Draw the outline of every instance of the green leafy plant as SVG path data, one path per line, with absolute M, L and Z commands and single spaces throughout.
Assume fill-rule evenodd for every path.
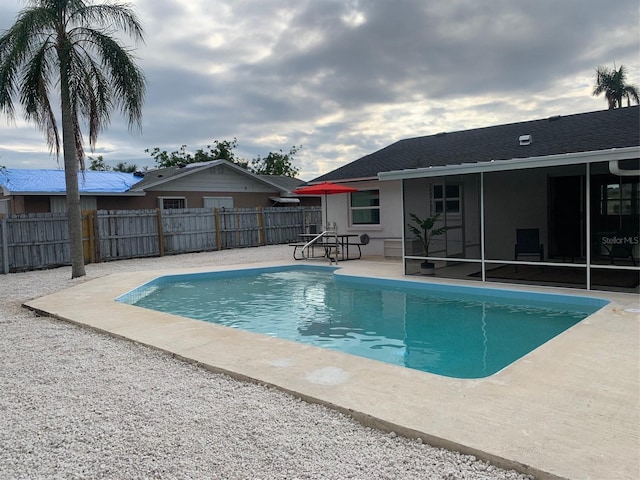
M 433 237 L 434 237 L 444 234 L 450 227 L 445 226 L 434 228 L 441 214 L 437 213 L 433 216 L 422 219 L 413 213 L 409 213 L 413 223 L 408 225 L 409 230 L 414 234 L 416 238 L 420 240 L 423 248 L 425 257 L 429 257 L 429 250 Z

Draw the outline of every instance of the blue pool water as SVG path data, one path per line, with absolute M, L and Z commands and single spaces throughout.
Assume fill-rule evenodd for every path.
M 573 296 L 427 284 L 413 281 L 385 280 L 337 275 L 331 267 L 294 266 L 160 277 L 120 297 L 118 301 L 146 308 L 326 348 L 436 374 L 459 378 L 481 378 L 493 374 L 578 322 L 606 304 L 605 300 Z

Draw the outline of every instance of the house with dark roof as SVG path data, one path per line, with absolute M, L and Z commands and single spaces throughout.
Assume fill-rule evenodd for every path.
M 148 171 L 136 174 L 107 171 L 85 171 L 78 174 L 82 210 L 124 210 L 162 208 L 250 208 L 301 204 L 312 205 L 320 202 L 316 199 L 301 199 L 290 193 L 304 181 L 280 176 L 257 175 L 225 160 L 210 161 Z M 66 211 L 64 170 L 7 169 L 0 172 L 0 213 L 34 213 Z
M 368 254 L 402 257 L 406 273 L 418 272 L 420 264 L 429 259 L 442 270 L 467 269 L 478 279 L 486 279 L 500 267 L 504 274 L 544 267 L 560 276 L 561 266 L 579 280 L 580 286 L 591 288 L 603 283 L 602 278 L 624 277 L 631 279 L 625 284 L 637 286 L 639 277 L 640 169 L 640 107 L 635 106 L 451 132 L 401 140 L 319 177 L 308 183 L 327 181 L 347 184 L 359 189 L 355 194 L 327 196 L 329 216 L 343 230 L 353 233 L 367 233 L 371 240 L 365 249 Z M 409 228 L 411 213 L 422 219 L 439 214 L 436 227 L 447 227 L 443 234 L 434 237 L 427 256 Z

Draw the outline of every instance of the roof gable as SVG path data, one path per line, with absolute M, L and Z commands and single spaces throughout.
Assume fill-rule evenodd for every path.
M 312 182 L 367 178 L 374 178 L 382 172 L 491 161 L 541 157 L 562 154 L 596 151 L 640 145 L 640 106 L 624 108 L 543 119 L 406 139 L 397 142 L 317 178 Z M 530 135 L 531 141 L 529 145 L 520 145 L 520 137 Z
M 213 161 L 193 163 L 182 166 L 177 166 L 154 170 L 146 171 L 144 175 L 144 179 L 135 184 L 131 190 L 142 191 L 192 175 L 202 172 L 214 167 L 218 166 L 229 169 L 238 174 L 252 181 L 268 186 L 274 191 L 285 192 L 286 188 L 275 182 L 270 180 L 268 176 L 257 175 L 231 162 L 222 159 Z

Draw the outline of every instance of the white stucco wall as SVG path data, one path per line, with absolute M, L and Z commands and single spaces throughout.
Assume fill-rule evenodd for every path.
M 367 233 L 371 243 L 363 248 L 363 255 L 384 255 L 384 239 L 390 239 L 401 240 L 403 224 L 402 215 L 401 182 L 397 181 L 380 182 L 376 181 L 367 181 L 365 182 L 353 182 L 346 185 L 362 190 L 380 190 L 380 225 L 352 225 L 350 214 L 350 194 L 338 194 L 326 196 L 328 215 L 328 222 L 337 222 L 338 232 L 358 234 Z M 325 209 L 325 200 L 323 196 L 323 217 Z

